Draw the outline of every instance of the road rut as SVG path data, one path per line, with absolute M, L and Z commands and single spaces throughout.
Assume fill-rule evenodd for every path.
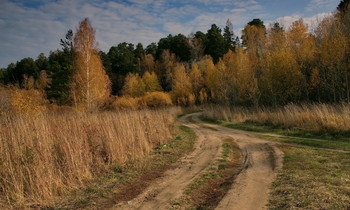
M 189 184 L 204 171 L 215 164 L 221 153 L 222 139 L 232 137 L 239 147 L 243 156 L 244 164 L 241 172 L 237 175 L 231 188 L 216 208 L 219 209 L 265 209 L 268 201 L 269 189 L 276 176 L 278 170 L 282 165 L 282 152 L 275 147 L 271 142 L 260 139 L 249 134 L 249 132 L 235 130 L 216 125 L 209 124 L 199 120 L 200 113 L 195 113 L 181 117 L 180 120 L 183 124 L 191 128 L 196 132 L 198 139 L 192 152 L 181 159 L 181 163 L 178 168 L 167 171 L 164 176 L 153 183 L 142 193 L 133 200 L 115 205 L 112 209 L 167 209 L 171 207 L 172 202 L 181 197 L 185 188 Z

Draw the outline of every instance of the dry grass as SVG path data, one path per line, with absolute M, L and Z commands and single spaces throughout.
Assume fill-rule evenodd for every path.
M 284 128 L 291 128 L 319 134 L 335 135 L 347 133 L 350 131 L 350 104 L 344 104 L 333 105 L 323 104 L 311 104 L 295 105 L 291 104 L 286 106 L 274 109 L 270 108 L 251 108 L 235 107 L 207 106 L 204 112 L 205 117 L 211 119 L 215 119 L 233 122 L 250 122 L 262 125 L 269 125 Z
M 284 153 L 284 165 L 273 185 L 269 203 L 269 209 L 350 209 L 350 157 L 348 153 L 343 153 L 318 149 L 296 147 L 284 146 L 279 147 Z
M 48 112 L 34 115 L 23 114 L 19 115 L 9 113 L 0 117 L 0 208 L 19 207 L 26 207 L 41 204 L 53 197 L 83 186 L 85 182 L 95 176 L 103 174 L 106 170 L 113 166 L 122 165 L 128 161 L 138 159 L 149 152 L 155 147 L 170 138 L 175 116 L 179 111 L 175 108 L 169 108 L 165 110 L 146 110 L 122 112 L 110 112 L 87 114 L 69 112 L 59 113 Z

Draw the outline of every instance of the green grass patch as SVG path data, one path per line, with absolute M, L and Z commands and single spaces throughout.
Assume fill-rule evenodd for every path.
M 177 128 L 176 136 L 170 140 L 165 144 L 160 145 L 154 149 L 154 151 L 140 160 L 130 162 L 123 166 L 116 165 L 110 168 L 109 173 L 102 177 L 91 181 L 85 188 L 77 190 L 52 202 L 53 203 L 49 205 L 42 208 L 59 209 L 83 209 L 87 208 L 102 209 L 109 208 L 119 202 L 130 200 L 135 197 L 140 193 L 155 179 L 161 176 L 168 169 L 175 166 L 178 160 L 185 154 L 193 150 L 194 143 L 197 137 L 193 130 L 185 126 L 177 124 L 178 130 Z
M 202 174 L 186 187 L 183 197 L 179 200 L 174 202 L 173 205 L 174 208 L 183 209 L 215 209 L 215 208 L 226 193 L 230 188 L 233 182 L 234 178 L 238 173 L 241 169 L 241 156 L 238 147 L 231 138 L 223 140 L 222 151 L 221 155 L 217 162 L 216 166 L 212 167 Z
M 284 153 L 284 164 L 276 180 L 273 184 L 269 206 L 270 209 L 350 209 L 350 155 L 347 153 L 336 152 L 322 149 L 304 148 L 285 146 L 279 146 Z
M 348 141 L 339 141 L 341 140 L 333 141 L 321 139 L 310 139 L 306 138 L 290 137 L 282 137 L 266 135 L 257 135 L 258 137 L 263 138 L 269 140 L 281 142 L 286 143 L 290 143 L 304 145 L 314 147 L 327 148 L 332 149 L 336 149 L 350 151 L 350 142 Z
M 336 149 L 346 150 L 350 150 L 350 137 L 341 136 L 334 136 L 316 135 L 305 131 L 288 129 L 278 128 L 272 126 L 264 125 L 259 125 L 251 123 L 243 123 L 220 121 L 212 120 L 202 117 L 201 116 L 201 120 L 211 123 L 214 123 L 226 127 L 241 130 L 262 133 L 266 133 L 266 135 L 257 135 L 257 136 L 270 140 L 278 141 L 282 142 L 299 144 L 304 145 L 316 147 Z M 269 133 L 283 135 L 283 137 L 279 137 L 268 135 Z

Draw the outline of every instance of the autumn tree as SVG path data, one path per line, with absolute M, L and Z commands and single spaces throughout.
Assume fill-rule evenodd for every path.
M 160 61 L 160 73 L 158 76 L 159 79 L 160 77 L 160 81 L 162 88 L 166 91 L 171 91 L 172 87 L 172 84 L 174 69 L 178 62 L 178 61 L 175 54 L 171 53 L 170 50 L 164 50 L 161 56 Z
M 185 68 L 183 64 L 177 64 L 174 69 L 172 84 L 172 89 L 171 93 L 173 100 L 176 104 L 183 105 L 192 105 L 194 102 L 194 96 L 192 92 L 192 85 L 190 81 L 190 79 L 185 70 Z
M 346 56 L 347 52 L 348 41 L 346 37 L 341 29 L 341 25 L 338 20 L 333 17 L 330 17 L 323 20 L 320 24 L 317 30 L 318 47 L 319 59 L 319 68 L 322 80 L 322 85 L 325 92 L 324 93 L 326 100 L 336 102 L 342 99 L 347 98 L 349 101 L 349 75 Z
M 147 72 L 154 72 L 159 75 L 160 73 L 159 64 L 158 62 L 154 60 L 154 58 L 152 54 L 146 54 L 141 57 L 140 64 L 141 71 L 142 73 Z
M 156 76 L 155 72 L 147 72 L 149 71 L 145 72 L 143 76 L 142 77 L 142 81 L 145 87 L 145 92 L 151 92 L 162 91 L 162 89 L 159 83 L 157 75 Z
M 247 50 L 249 57 L 250 63 L 251 63 L 256 75 L 258 75 L 261 73 L 263 66 L 262 67 L 262 62 L 266 53 L 266 29 L 264 23 L 259 19 L 255 19 L 251 21 L 245 26 L 245 27 L 242 32 L 242 43 L 247 49 Z
M 261 90 L 263 93 L 262 101 L 264 104 L 277 105 L 281 105 L 285 104 L 289 102 L 298 102 L 301 96 L 302 86 L 305 82 L 304 81 L 304 76 L 300 70 L 299 66 L 291 50 L 283 48 L 278 51 L 274 51 L 270 52 L 266 55 L 266 62 L 264 67 L 265 69 L 261 78 L 263 86 L 261 86 Z
M 247 105 L 258 105 L 258 103 L 260 92 L 258 86 L 258 79 L 250 62 L 248 54 L 239 46 L 236 50 L 235 56 L 233 57 L 234 61 L 234 65 L 236 69 L 232 79 L 231 80 L 236 83 L 237 93 L 236 91 L 237 97 L 237 103 Z
M 192 63 L 191 70 L 189 76 L 190 81 L 192 85 L 192 89 L 197 103 L 201 103 L 205 102 L 206 98 L 203 97 L 204 87 L 204 83 L 203 74 L 196 63 Z
M 98 54 L 97 44 L 95 40 L 95 31 L 92 27 L 90 21 L 86 17 L 79 25 L 74 38 L 74 42 L 73 46 L 75 54 L 75 72 L 73 77 L 73 81 L 71 85 L 72 94 L 76 107 L 80 107 L 85 110 L 91 111 L 96 109 L 100 107 L 106 100 L 109 96 L 110 92 L 110 82 L 108 77 L 103 67 L 102 62 Z
M 134 97 L 139 97 L 145 94 L 145 85 L 142 78 L 137 74 L 129 73 L 126 77 L 124 85 L 122 91 L 123 95 Z
M 221 84 L 219 72 L 214 64 L 213 59 L 209 56 L 204 56 L 202 60 L 197 63 L 200 70 L 203 74 L 204 86 L 206 90 L 206 98 L 211 101 L 215 101 L 214 102 L 219 100 L 219 96 L 218 93 L 220 84 Z
M 304 23 L 302 19 L 301 19 L 292 23 L 291 27 L 287 33 L 287 40 L 288 46 L 291 50 L 295 57 L 301 71 L 304 75 L 306 79 L 306 84 L 301 85 L 306 88 L 303 91 L 306 95 L 307 98 L 309 98 L 309 91 L 310 87 L 307 85 L 310 84 L 311 73 L 314 65 L 316 52 L 316 45 L 314 37 L 309 32 L 308 27 Z

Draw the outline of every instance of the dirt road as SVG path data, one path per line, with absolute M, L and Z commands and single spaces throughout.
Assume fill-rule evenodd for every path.
M 265 209 L 268 201 L 269 188 L 275 177 L 277 171 L 282 165 L 282 153 L 270 142 L 259 139 L 251 135 L 247 132 L 230 129 L 215 125 L 204 123 L 198 119 L 199 113 L 194 113 L 183 117 L 179 120 L 184 124 L 194 130 L 198 136 L 194 151 L 190 154 L 182 158 L 180 166 L 177 168 L 166 172 L 165 176 L 157 180 L 153 183 L 141 194 L 133 200 L 116 205 L 112 209 L 167 209 L 171 207 L 172 201 L 180 198 L 186 186 L 192 182 L 202 172 L 212 166 L 221 153 L 222 140 L 229 137 L 233 138 L 238 145 L 242 153 L 244 162 L 244 168 L 236 178 L 232 187 L 218 205 L 217 209 Z

